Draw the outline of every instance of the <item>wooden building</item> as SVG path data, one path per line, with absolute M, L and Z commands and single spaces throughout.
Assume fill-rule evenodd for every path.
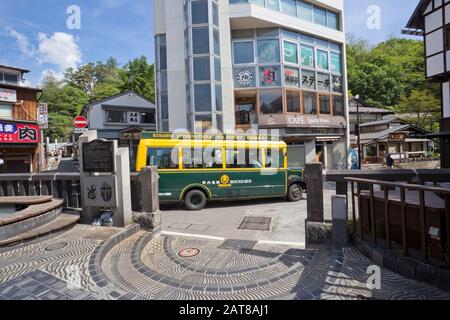
M 442 116 L 440 132 L 428 135 L 428 137 L 439 137 L 441 140 L 441 168 L 450 168 L 450 2 L 447 0 L 421 0 L 415 10 L 403 31 L 404 34 L 423 36 L 425 44 L 424 57 L 425 61 L 426 77 L 431 81 L 436 82 L 441 84 L 442 108 Z
M 37 94 L 43 90 L 27 87 L 23 85 L 23 76 L 30 71 L 24 69 L 0 65 L 0 173 L 29 173 L 39 171 L 39 157 L 41 144 L 40 129 L 38 122 L 38 109 Z

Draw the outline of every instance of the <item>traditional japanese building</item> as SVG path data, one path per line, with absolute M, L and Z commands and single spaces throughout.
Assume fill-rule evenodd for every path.
M 426 70 L 426 77 L 431 81 L 436 82 L 441 84 L 442 95 L 442 119 L 439 133 L 434 133 L 427 136 L 440 138 L 441 150 L 441 166 L 444 168 L 450 168 L 450 73 L 450 1 L 446 0 L 421 0 L 407 24 L 405 29 L 401 32 L 405 34 L 423 36 L 425 47 L 424 54 Z
M 156 47 L 157 101 L 160 131 L 173 131 L 179 129 L 200 133 L 212 129 L 228 132 L 268 129 L 275 129 L 289 145 L 289 158 L 292 166 L 303 166 L 319 157 L 327 168 L 338 168 L 346 162 L 348 145 L 347 134 L 348 127 L 346 65 L 344 18 L 343 0 L 257 0 L 154 0 L 154 28 Z
M 24 86 L 24 75 L 30 71 L 27 70 L 8 66 L 0 65 L 0 173 L 29 173 L 39 171 L 41 139 L 40 138 L 40 128 L 38 124 L 38 109 L 37 94 L 42 90 Z

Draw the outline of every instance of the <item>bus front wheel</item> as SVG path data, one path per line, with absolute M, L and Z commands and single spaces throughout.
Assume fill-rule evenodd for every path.
M 296 202 L 302 200 L 303 196 L 303 188 L 298 184 L 294 184 L 290 186 L 288 192 L 288 197 L 289 201 L 294 202 Z
M 189 210 L 202 210 L 206 205 L 207 199 L 205 193 L 199 190 L 194 189 L 194 190 L 189 191 L 186 195 L 184 201 L 185 207 Z

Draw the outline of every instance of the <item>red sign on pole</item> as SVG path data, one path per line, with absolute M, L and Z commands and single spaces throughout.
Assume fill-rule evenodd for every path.
M 86 128 L 88 125 L 88 121 L 85 117 L 81 116 L 79 116 L 74 119 L 73 124 L 75 128 L 82 129 Z

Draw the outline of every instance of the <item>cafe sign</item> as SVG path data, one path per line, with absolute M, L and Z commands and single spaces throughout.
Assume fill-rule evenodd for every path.
M 320 115 L 322 116 L 312 115 L 289 115 L 276 114 L 272 115 L 259 115 L 259 125 L 262 127 L 274 127 L 301 128 L 337 128 L 342 129 L 346 128 L 346 120 L 342 117 Z
M 17 94 L 16 90 L 12 90 L 3 88 L 0 88 L 0 101 L 15 103 L 17 102 Z

